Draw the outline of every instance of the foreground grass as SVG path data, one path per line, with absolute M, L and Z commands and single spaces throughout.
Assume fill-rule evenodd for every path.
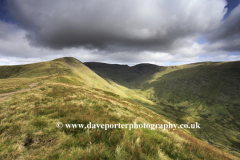
M 90 123 L 106 124 L 123 123 L 127 124 L 135 122 L 138 123 L 165 123 L 169 120 L 137 104 L 111 92 L 79 84 L 75 85 L 68 83 L 60 83 L 51 79 L 47 80 L 41 80 L 41 86 L 28 92 L 17 93 L 6 99 L 0 102 L 0 117 L 1 121 L 0 132 L 0 159 L 98 159 L 212 159 L 237 159 L 237 158 L 189 135 L 188 131 L 180 130 L 170 131 L 142 129 L 135 129 L 131 130 L 125 129 L 110 129 L 106 131 L 101 129 L 68 129 L 64 128 L 60 129 L 56 128 L 56 123 L 61 122 L 71 124 L 86 124 Z

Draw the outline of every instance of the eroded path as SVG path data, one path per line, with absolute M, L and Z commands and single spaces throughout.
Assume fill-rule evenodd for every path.
M 35 82 L 30 84 L 29 83 L 29 88 L 25 89 L 22 89 L 17 91 L 6 93 L 4 93 L 0 94 L 0 101 L 1 101 L 16 93 L 18 93 L 28 91 L 32 89 L 36 88 L 36 86 L 37 86 L 39 82 Z

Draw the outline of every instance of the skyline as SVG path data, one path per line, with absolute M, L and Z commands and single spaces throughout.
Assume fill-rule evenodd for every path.
M 238 0 L 204 0 L 200 1 L 188 0 L 176 1 L 153 0 L 145 1 L 141 0 L 125 1 L 94 0 L 88 1 L 50 1 L 32 1 L 27 0 L 21 1 L 3 0 L 0 4 L 0 65 L 9 65 L 33 63 L 50 60 L 62 57 L 74 57 L 83 62 L 96 62 L 111 63 L 133 65 L 140 63 L 150 63 L 160 65 L 177 65 L 197 62 L 210 61 L 235 61 L 240 60 L 240 6 Z

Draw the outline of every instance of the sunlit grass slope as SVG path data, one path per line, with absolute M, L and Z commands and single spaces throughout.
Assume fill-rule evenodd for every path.
M 97 63 L 84 63 L 97 73 L 108 79 L 115 80 L 116 83 L 133 89 L 140 94 L 142 94 L 149 99 L 153 101 L 157 105 L 144 105 L 154 111 L 165 116 L 178 123 L 194 122 L 198 121 L 201 125 L 200 133 L 207 137 L 210 142 L 215 144 L 219 144 L 240 150 L 240 78 L 240 62 L 204 62 L 185 65 L 163 67 L 147 64 L 143 64 L 131 67 L 120 65 L 116 65 Z M 194 135 L 202 140 L 202 137 L 198 134 Z M 118 70 L 119 74 L 115 73 L 115 69 Z M 140 71 L 137 66 L 142 66 Z M 125 72 L 132 74 L 124 74 Z M 126 75 L 123 78 L 122 75 Z
M 47 76 L 53 76 L 55 80 L 55 81 L 64 82 L 75 84 L 82 84 L 87 85 L 93 87 L 103 88 L 107 90 L 111 90 L 111 85 L 108 84 L 105 80 L 100 77 L 87 67 L 81 63 L 81 62 L 74 58 L 69 57 L 65 57 L 65 58 L 56 59 L 56 60 L 38 63 L 24 65 L 12 66 L 1 66 L 0 69 L 0 78 L 33 78 Z
M 142 129 L 110 129 L 106 131 L 101 129 L 58 129 L 55 123 L 60 122 L 71 124 L 77 123 L 78 124 L 98 123 L 109 124 L 120 123 L 124 124 L 135 123 L 166 123 L 171 121 L 142 106 L 128 99 L 131 99 L 148 106 L 158 105 L 148 100 L 143 96 L 118 84 L 111 80 L 104 80 L 79 61 L 73 58 L 63 58 L 51 61 L 20 66 L 1 66 L 0 69 L 1 76 L 0 83 L 1 94 L 28 88 L 30 84 L 38 82 L 38 85 L 28 91 L 15 93 L 0 101 L 0 118 L 1 122 L 0 129 L 0 159 L 89 159 L 212 159 L 239 159 L 232 155 L 216 148 L 191 136 L 190 130 L 180 130 L 170 131 Z
M 70 82 L 58 82 L 54 80 L 55 77 L 43 78 L 38 79 L 41 83 L 39 86 L 27 92 L 17 93 L 0 102 L 0 117 L 1 121 L 0 130 L 0 159 L 83 159 L 159 159 L 190 159 L 212 159 L 239 159 L 191 136 L 186 130 L 165 131 L 161 130 L 137 129 L 130 130 L 126 129 L 110 129 L 106 131 L 102 129 L 68 129 L 64 128 L 60 129 L 56 128 L 56 123 L 60 122 L 72 124 L 76 123 L 87 124 L 90 122 L 99 124 L 116 123 L 128 124 L 133 122 L 140 123 L 165 123 L 169 120 L 125 98 L 108 91 Z
M 138 99 L 143 102 L 151 104 L 155 104 L 142 96 L 140 96 L 133 91 L 127 88 L 117 84 L 112 81 L 107 81 L 101 77 L 82 63 L 78 60 L 74 58 L 70 57 L 65 57 L 61 58 L 55 60 L 38 63 L 24 65 L 8 66 L 0 66 L 0 79 L 2 79 L 0 82 L 0 93 L 6 93 L 4 92 L 14 91 L 25 88 L 33 81 L 38 81 L 43 78 L 47 78 L 51 77 L 52 81 L 59 82 L 75 84 L 83 85 L 94 88 L 98 88 L 106 90 L 127 98 Z M 11 81 L 8 80 L 11 79 Z

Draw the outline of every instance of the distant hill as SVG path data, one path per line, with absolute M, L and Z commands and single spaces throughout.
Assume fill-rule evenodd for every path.
M 129 88 L 136 88 L 146 80 L 150 80 L 155 73 L 165 70 L 166 67 L 159 66 L 145 63 L 146 64 L 139 64 L 131 67 L 127 65 L 110 64 L 94 62 L 86 62 L 84 64 L 97 73 L 97 74 L 106 79 L 110 79 L 119 84 Z

